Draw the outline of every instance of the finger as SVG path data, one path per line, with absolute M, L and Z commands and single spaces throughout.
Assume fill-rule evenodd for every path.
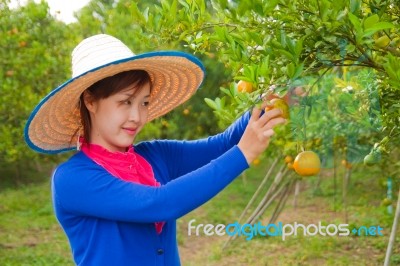
M 264 131 L 263 134 L 264 136 L 269 138 L 275 134 L 274 130 L 272 129 L 268 129 Z
M 271 104 L 267 103 L 269 102 L 263 101 L 260 106 L 260 107 L 263 111 L 267 106 L 271 106 Z
M 259 119 L 261 112 L 261 111 L 258 107 L 254 107 L 252 111 L 251 118 L 250 116 L 250 121 L 255 121 Z
M 264 125 L 270 120 L 277 117 L 281 117 L 282 115 L 282 111 L 278 108 L 277 108 L 267 111 L 260 117 L 259 122 L 262 126 Z
M 262 130 L 264 130 L 264 131 L 268 129 L 271 129 L 279 125 L 284 124 L 285 124 L 287 120 L 281 117 L 278 117 L 274 118 L 270 120 L 263 126 Z

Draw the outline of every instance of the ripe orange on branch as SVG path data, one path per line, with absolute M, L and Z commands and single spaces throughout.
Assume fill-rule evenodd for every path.
M 267 111 L 278 108 L 279 109 L 282 111 L 282 117 L 286 119 L 288 119 L 290 115 L 289 112 L 289 107 L 285 100 L 284 100 L 280 98 L 275 98 L 271 100 L 270 99 L 270 103 L 266 108 L 265 106 L 265 111 Z
M 183 111 L 183 114 L 187 116 L 188 115 L 190 114 L 190 110 L 187 108 L 186 107 Z
M 319 157 L 315 152 L 311 151 L 304 151 L 300 153 L 296 156 L 296 157 L 293 164 L 293 167 L 297 174 L 301 175 L 302 176 L 312 176 L 318 174 L 320 171 L 320 161 Z
M 260 162 L 260 159 L 256 158 L 256 159 L 252 161 L 252 164 L 256 166 L 260 164 L 261 160 Z
M 293 160 L 292 156 L 288 155 L 287 156 L 286 155 L 284 159 L 285 163 L 292 163 L 293 161 Z
M 346 160 L 342 160 L 341 163 L 345 168 L 350 169 L 352 168 L 352 164 Z
M 254 87 L 252 83 L 247 81 L 241 80 L 240 80 L 237 85 L 238 92 L 245 93 L 251 93 L 254 89 Z

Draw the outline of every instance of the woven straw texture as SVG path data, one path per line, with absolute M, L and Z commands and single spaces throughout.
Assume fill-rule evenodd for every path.
M 63 84 L 48 94 L 33 111 L 27 123 L 25 130 L 25 138 L 29 146 L 38 152 L 49 153 L 58 153 L 76 148 L 77 139 L 79 135 L 83 135 L 79 110 L 79 98 L 83 91 L 94 83 L 106 77 L 112 76 L 123 71 L 140 69 L 148 72 L 152 81 L 152 89 L 150 99 L 148 122 L 167 113 L 190 98 L 200 86 L 204 78 L 204 67 L 198 59 L 185 53 L 173 51 L 155 52 L 135 56 L 123 43 L 113 37 L 102 34 L 85 40 L 76 47 L 72 54 L 72 68 L 73 78 Z

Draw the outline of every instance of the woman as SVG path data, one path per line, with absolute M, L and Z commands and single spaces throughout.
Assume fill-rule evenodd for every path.
M 267 148 L 274 127 L 285 122 L 278 109 L 262 113 L 258 108 L 244 115 L 222 133 L 205 139 L 193 141 L 159 140 L 148 141 L 133 145 L 134 139 L 146 123 L 168 112 L 191 97 L 202 83 L 204 76 L 204 68 L 199 60 L 183 52 L 157 52 L 135 55 L 119 40 L 109 35 L 101 34 L 84 39 L 72 52 L 73 77 L 46 96 L 33 111 L 26 125 L 25 136 L 28 145 L 36 151 L 46 153 L 57 153 L 75 149 L 79 150 L 70 159 L 57 167 L 52 178 L 52 191 L 55 213 L 70 242 L 76 265 L 180 265 L 176 236 L 176 220 L 212 198 L 245 170 L 254 159 Z

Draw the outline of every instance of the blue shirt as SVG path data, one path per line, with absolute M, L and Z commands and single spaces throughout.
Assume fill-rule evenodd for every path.
M 222 133 L 205 139 L 190 141 L 163 140 L 143 142 L 135 145 L 135 151 L 145 158 L 151 165 L 156 179 L 162 184 L 159 188 L 125 181 L 113 176 L 81 152 L 76 153 L 67 161 L 57 167 L 52 179 L 52 197 L 56 216 L 69 240 L 75 263 L 79 265 L 113 265 L 117 266 L 124 265 L 180 265 L 176 233 L 176 219 L 188 213 L 208 201 L 222 190 L 242 172 L 249 167 L 243 154 L 237 146 L 248 122 L 250 115 L 246 113 Z M 157 233 L 153 222 L 166 221 L 161 234 Z

